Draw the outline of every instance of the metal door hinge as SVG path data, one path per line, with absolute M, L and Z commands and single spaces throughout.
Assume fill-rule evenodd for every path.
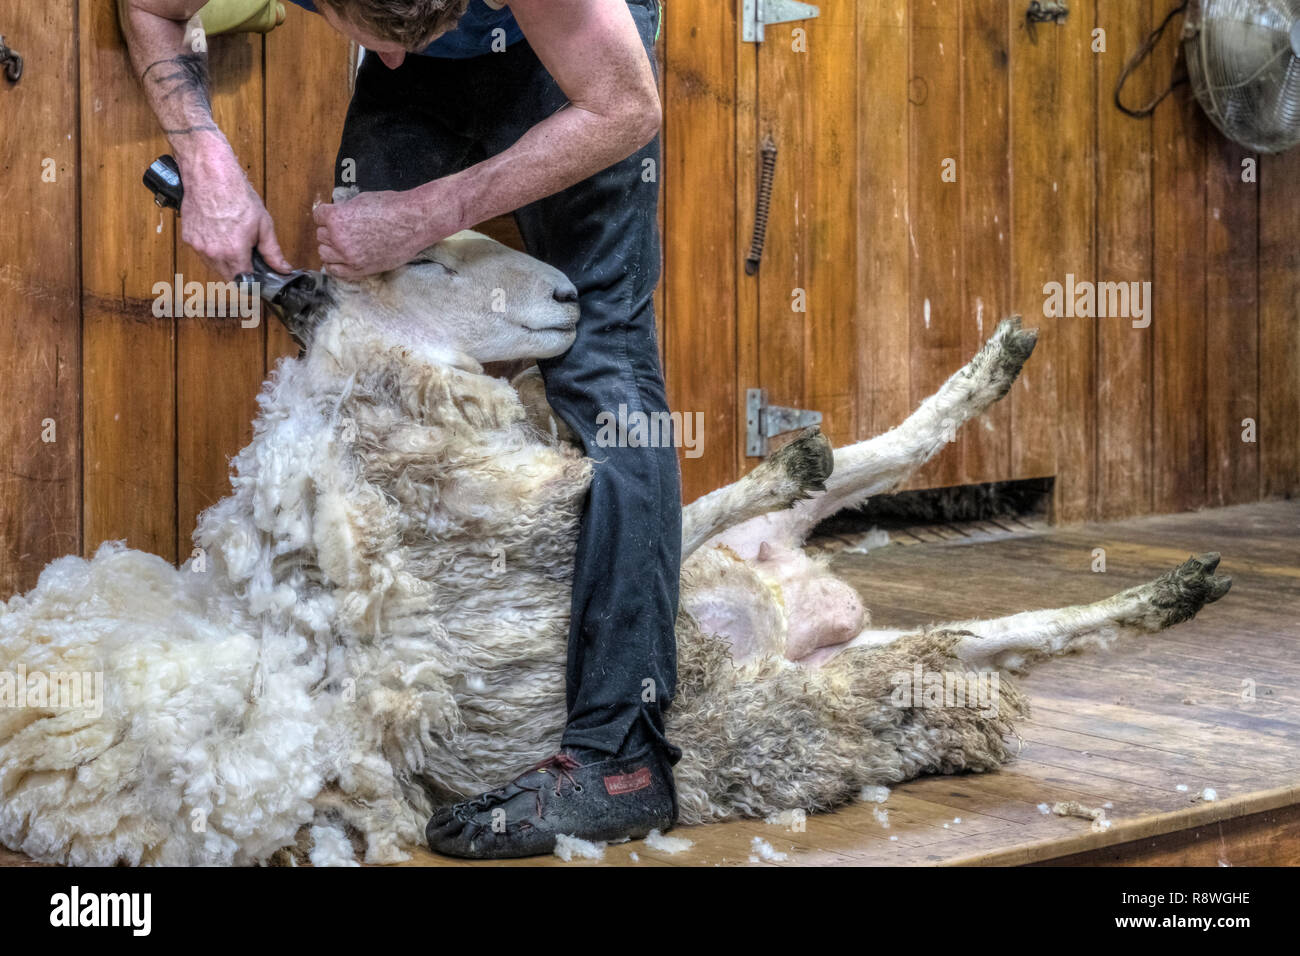
M 793 0 L 742 0 L 741 20 L 743 42 L 763 43 L 765 26 L 780 23 L 817 18 L 821 12 L 817 6 Z
M 746 456 L 751 457 L 765 457 L 768 453 L 770 439 L 775 436 L 822 422 L 822 413 L 814 411 L 767 404 L 767 393 L 765 389 L 751 388 L 746 391 Z

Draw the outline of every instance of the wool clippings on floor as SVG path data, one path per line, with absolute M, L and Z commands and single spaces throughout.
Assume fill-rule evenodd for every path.
M 675 854 L 684 852 L 694 847 L 694 841 L 688 839 L 663 835 L 658 829 L 654 829 L 646 837 L 644 842 L 648 848 L 669 854 Z
M 863 802 L 868 802 L 880 804 L 886 802 L 890 795 L 890 788 L 883 786 L 879 786 L 869 785 L 862 788 L 859 795 L 859 800 Z
M 749 858 L 749 862 L 757 862 L 761 859 L 773 862 L 780 862 L 788 859 L 788 854 L 778 851 L 768 842 L 759 837 L 754 837 L 751 842 L 751 854 Z
M 1076 801 L 1068 801 L 1055 803 L 1051 808 L 1051 812 L 1059 816 L 1072 816 L 1092 821 L 1092 830 L 1097 831 L 1109 830 L 1113 822 L 1106 815 L 1106 809 L 1102 807 L 1092 808 L 1086 807 Z
M 565 862 L 571 862 L 575 857 L 592 860 L 603 860 L 605 853 L 605 843 L 596 843 L 588 841 L 569 835 L 558 835 L 553 853 Z

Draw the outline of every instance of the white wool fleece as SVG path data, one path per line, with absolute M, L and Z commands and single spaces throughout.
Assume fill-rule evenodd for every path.
M 266 860 L 310 823 L 322 837 L 340 833 L 333 820 L 352 825 L 365 835 L 370 862 L 404 860 L 403 846 L 419 845 L 433 793 L 469 792 L 540 757 L 562 728 L 565 609 L 555 607 L 554 569 L 571 565 L 576 513 L 590 468 L 576 453 L 529 443 L 515 394 L 499 381 L 415 362 L 353 328 L 346 312 L 323 326 L 309 358 L 282 362 L 261 395 L 253 442 L 234 460 L 233 493 L 203 514 L 194 538 L 200 552 L 179 570 L 156 557 L 109 542 L 90 561 L 68 556 L 48 566 L 33 590 L 0 609 L 0 671 L 103 673 L 103 715 L 46 707 L 0 707 L 0 841 L 38 860 L 79 864 L 247 864 Z M 501 556 L 513 563 L 513 609 L 500 618 L 504 580 L 483 574 Z M 337 863 L 344 846 L 332 838 L 317 854 Z M 524 725 L 510 727 L 511 702 L 524 699 Z M 500 438 L 495 455 L 483 456 L 483 434 Z M 447 627 L 440 606 L 460 606 L 458 621 Z M 467 442 L 475 449 L 472 463 L 457 460 Z M 516 497 L 510 506 L 484 490 Z M 435 772 L 429 754 L 442 748 Z

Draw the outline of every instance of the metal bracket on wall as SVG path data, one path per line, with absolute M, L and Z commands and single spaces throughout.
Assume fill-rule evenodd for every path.
M 751 457 L 765 457 L 768 453 L 769 441 L 772 437 L 822 422 L 822 414 L 816 411 L 771 405 L 767 404 L 767 393 L 765 389 L 751 388 L 746 390 L 746 456 Z
M 743 42 L 763 43 L 765 26 L 781 23 L 816 18 L 821 14 L 818 6 L 793 0 L 742 0 L 741 21 Z

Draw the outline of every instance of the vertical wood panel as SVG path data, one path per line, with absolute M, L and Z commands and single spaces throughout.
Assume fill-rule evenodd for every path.
M 25 58 L 25 73 L 16 85 L 0 79 L 0 98 L 9 132 L 0 139 L 0 208 L 4 208 L 6 227 L 0 237 L 0 352 L 5 366 L 0 378 L 0 405 L 5 411 L 0 439 L 0 599 L 31 587 L 43 566 L 53 558 L 80 550 L 80 340 L 77 229 L 78 214 L 76 4 L 71 0 L 7 5 L 1 28 L 9 45 Z
M 823 429 L 835 445 L 853 442 L 857 434 L 857 364 L 851 360 L 860 347 L 855 320 L 858 265 L 855 216 L 857 169 L 862 160 L 857 151 L 858 50 L 856 13 L 853 3 L 823 4 L 820 17 L 801 25 L 808 30 L 809 54 L 795 54 L 808 60 L 809 98 L 802 106 L 810 118 L 808 147 L 797 151 L 807 157 L 808 249 L 808 282 L 810 301 L 806 333 L 804 407 L 823 412 Z
M 963 180 L 970 175 L 962 158 L 961 41 L 958 11 L 950 4 L 927 0 L 911 0 L 911 40 L 910 198 L 913 257 L 910 272 L 910 387 L 913 407 L 934 392 L 962 362 L 963 268 L 961 191 Z M 961 432 L 956 432 L 956 440 L 913 477 L 907 487 L 935 487 L 958 484 L 961 478 Z M 957 182 L 943 182 L 944 161 L 956 162 Z
M 858 439 L 866 439 L 896 426 L 911 411 L 909 315 L 910 290 L 909 129 L 909 5 L 892 0 L 859 0 L 858 169 L 858 321 L 860 325 L 858 360 L 859 389 Z
M 731 40 L 735 53 L 734 117 L 735 121 L 735 188 L 733 197 L 736 232 L 735 256 L 728 265 L 735 283 L 736 395 L 732 415 L 737 422 L 744 423 L 747 416 L 746 389 L 762 385 L 759 361 L 760 277 L 746 273 L 745 264 L 756 216 L 756 199 L 760 173 L 760 147 L 763 136 L 758 109 L 759 83 L 759 45 L 744 42 L 738 32 Z M 738 430 L 736 446 L 736 475 L 744 474 L 762 460 L 747 455 L 743 430 Z
M 736 181 L 736 49 L 738 25 L 733 5 L 701 2 L 666 5 L 663 30 L 667 65 L 665 84 L 670 105 L 664 125 L 669 148 L 664 164 L 666 258 L 673 280 L 665 295 L 667 378 L 671 407 L 684 413 L 704 412 L 703 455 L 683 462 L 683 498 L 688 501 L 735 478 L 739 401 L 736 377 L 736 284 L 732 264 L 737 261 L 736 216 L 729 185 Z
M 666 262 L 662 258 L 665 209 L 661 191 L 656 212 L 656 223 L 660 238 L 659 246 L 661 255 L 660 276 L 653 297 L 653 307 L 656 320 L 656 331 L 658 346 L 658 358 L 662 369 L 665 363 L 664 292 L 668 279 Z M 656 72 L 657 92 L 661 106 L 666 101 L 664 47 L 662 32 L 656 34 L 653 60 Z M 661 129 L 660 140 L 660 156 L 662 165 L 662 157 L 666 147 L 666 140 Z M 521 234 L 517 234 L 517 244 L 512 243 L 510 247 L 525 251 Z M 662 184 L 662 169 L 655 170 L 656 181 Z M 684 459 L 684 448 L 678 460 Z M 514 217 L 510 216 L 510 221 L 514 223 Z M 517 222 L 515 232 L 518 233 Z
M 155 208 L 140 180 L 146 166 L 168 147 L 134 77 L 112 3 L 80 3 L 80 104 L 83 158 L 81 207 L 83 296 L 84 550 L 89 554 L 104 540 L 125 539 L 128 544 L 174 561 L 176 540 L 176 477 L 174 320 L 153 317 L 154 284 L 174 279 L 173 213 Z
M 1012 406 L 1012 474 L 1018 477 L 1057 475 L 1054 508 L 1058 520 L 1079 520 L 1090 516 L 1094 428 L 1094 323 L 1088 319 L 1048 318 L 1044 313 L 1046 283 L 1063 283 L 1067 274 L 1091 276 L 1095 273 L 1093 250 L 1095 185 L 1093 175 L 1095 152 L 1093 53 L 1090 46 L 1095 14 L 1094 3 L 1074 4 L 1065 24 L 1041 24 L 1031 33 L 1018 9 L 1013 7 L 1012 158 L 1014 191 L 1012 276 L 1014 308 L 1023 314 L 1025 326 L 1039 328 L 1039 345 L 1008 396 Z
M 323 18 L 288 5 L 286 22 L 266 36 L 265 53 L 265 164 L 266 200 L 283 252 L 295 268 L 319 268 L 312 209 L 315 203 L 331 201 L 337 148 L 350 97 L 350 41 L 331 28 Z M 295 355 L 298 348 L 273 316 L 267 323 L 266 339 L 268 368 L 283 355 Z
M 191 537 L 198 513 L 230 492 L 228 462 L 251 438 L 256 399 L 265 370 L 265 324 L 246 329 L 238 317 L 204 317 L 181 318 L 177 326 L 177 556 L 183 562 L 191 553 Z M 261 35 L 231 35 L 212 38 L 209 51 L 213 114 L 217 125 L 223 130 L 254 188 L 263 193 L 263 39 Z M 177 240 L 178 272 L 188 281 L 222 281 L 229 278 L 209 273 L 197 254 Z
M 1150 122 L 1125 117 L 1112 104 L 1112 90 L 1125 60 L 1151 30 L 1148 4 L 1098 0 L 1097 25 L 1106 31 L 1106 52 L 1096 58 L 1098 73 L 1096 112 L 1098 128 L 1097 195 L 1097 275 L 1079 278 L 1100 281 L 1152 281 L 1152 154 Z M 1152 499 L 1151 449 L 1152 435 L 1152 329 L 1134 329 L 1130 318 L 1095 319 L 1097 328 L 1097 518 L 1116 518 L 1150 511 Z M 1144 103 L 1150 98 L 1150 70 L 1135 73 L 1125 91 L 1129 103 Z
M 963 360 L 974 355 L 1002 318 L 1009 314 L 1012 236 L 1011 183 L 1009 15 L 1009 0 L 986 0 L 962 5 L 963 163 L 959 178 L 963 200 L 962 216 L 964 252 L 964 305 L 960 318 Z M 963 434 L 963 482 L 970 483 L 1009 479 L 1013 401 L 999 401 Z
M 1260 167 L 1260 380 L 1259 443 L 1261 493 L 1265 496 L 1292 496 L 1300 494 L 1300 244 L 1296 239 L 1300 213 L 1300 147 L 1279 156 L 1262 156 Z
M 1258 442 L 1243 442 L 1244 419 L 1258 419 L 1259 395 L 1258 207 L 1258 183 L 1244 182 L 1242 160 L 1252 156 L 1247 150 L 1221 137 L 1213 136 L 1207 153 L 1206 176 L 1206 379 L 1205 390 L 1208 504 L 1215 506 L 1255 500 L 1259 493 Z
M 1076 5 L 1073 23 L 1058 33 L 1060 152 L 1052 194 L 1061 193 L 1059 251 L 1055 271 L 1055 281 L 1063 281 L 1066 273 L 1098 276 L 1096 247 L 1097 215 L 1097 126 L 1093 106 L 1098 96 L 1095 62 L 1100 54 L 1093 53 L 1093 31 L 1097 24 L 1096 0 L 1084 0 Z M 1053 515 L 1057 521 L 1077 521 L 1094 516 L 1096 506 L 1095 463 L 1098 452 L 1096 398 L 1098 383 L 1096 324 L 1087 320 L 1073 320 L 1055 326 L 1048 356 L 1056 383 L 1056 478 Z M 1041 474 L 1044 460 L 1026 466 L 1021 474 Z M 1017 414 L 1025 406 L 1017 392 Z
M 808 408 L 808 382 L 812 375 L 807 344 L 815 318 L 828 308 L 831 290 L 813 284 L 813 249 L 810 207 L 814 180 L 821 173 L 812 157 L 816 148 L 812 118 L 823 92 L 814 87 L 812 59 L 828 55 L 821 47 L 805 54 L 792 50 L 792 30 L 796 27 L 812 30 L 809 23 L 768 26 L 765 40 L 758 48 L 758 128 L 760 141 L 770 135 L 779 149 L 771 194 L 771 207 L 762 262 L 756 277 L 758 301 L 757 384 L 767 389 L 770 403 Z M 802 290 L 807 311 L 795 311 L 795 290 Z
M 1206 154 L 1208 123 L 1186 84 L 1166 100 L 1153 116 L 1154 274 L 1151 334 L 1154 342 L 1153 509 L 1161 512 L 1187 510 L 1202 506 L 1206 499 L 1206 403 L 1205 330 Z M 1149 68 L 1159 84 L 1173 74 L 1178 46 L 1168 35 L 1152 56 Z M 1152 22 L 1165 15 L 1169 6 L 1166 0 L 1151 0 Z

